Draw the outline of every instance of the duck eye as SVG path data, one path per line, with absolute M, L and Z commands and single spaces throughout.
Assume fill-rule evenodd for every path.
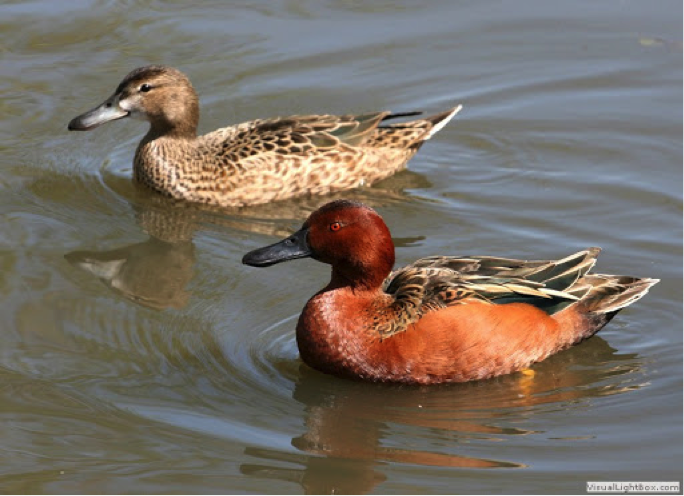
M 335 222 L 331 224 L 330 223 L 329 229 L 334 232 L 338 231 L 340 230 L 342 226 L 340 222 Z
M 145 83 L 141 85 L 139 89 L 142 92 L 149 92 L 152 88 L 151 84 Z

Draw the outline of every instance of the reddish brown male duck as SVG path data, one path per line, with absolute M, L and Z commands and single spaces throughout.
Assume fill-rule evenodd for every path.
M 528 261 L 491 257 L 436 256 L 421 259 L 410 265 L 392 272 L 395 256 L 390 233 L 382 218 L 372 209 L 360 203 L 342 200 L 328 203 L 312 214 L 299 231 L 279 243 L 253 251 L 244 256 L 243 263 L 254 266 L 267 266 L 295 258 L 310 257 L 333 266 L 330 283 L 310 299 L 301 314 L 297 326 L 297 342 L 303 362 L 320 371 L 338 376 L 372 381 L 427 384 L 478 380 L 519 371 L 595 334 L 619 311 L 644 296 L 658 280 L 590 273 L 600 249 L 590 248 L 558 261 Z

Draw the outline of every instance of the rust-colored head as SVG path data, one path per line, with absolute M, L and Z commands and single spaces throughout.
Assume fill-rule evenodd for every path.
M 156 135 L 167 135 L 191 138 L 195 137 L 199 118 L 199 106 L 197 94 L 189 80 L 183 73 L 174 68 L 158 65 L 151 65 L 136 69 L 127 75 L 118 86 L 114 94 L 97 107 L 73 119 L 69 124 L 69 130 L 90 130 L 106 122 L 127 117 L 131 117 L 147 120 L 151 125 L 151 132 Z
M 346 200 L 337 200 L 324 205 L 312 214 L 299 231 L 282 241 L 270 246 L 252 251 L 243 257 L 243 263 L 254 266 L 266 266 L 297 258 L 310 257 L 333 266 L 332 283 L 372 289 L 378 288 L 390 272 L 394 264 L 394 247 L 389 230 L 378 213 L 369 207 L 360 203 Z

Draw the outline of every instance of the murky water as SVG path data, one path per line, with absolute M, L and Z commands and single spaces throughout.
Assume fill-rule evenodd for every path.
M 0 492 L 447 493 L 584 493 L 586 481 L 654 481 L 682 479 L 682 2 L 311 2 L 52 2 L 4 2 L 0 7 L 0 267 Z M 240 211 L 215 210 L 170 204 L 131 185 L 131 158 L 145 126 L 138 122 L 116 122 L 86 134 L 67 133 L 67 121 L 108 96 L 128 70 L 147 63 L 168 63 L 190 74 L 202 99 L 201 131 L 253 118 L 296 113 L 441 110 L 461 101 L 465 110 L 418 153 L 407 170 L 378 185 L 341 195 L 362 200 L 378 208 L 395 235 L 399 265 L 432 254 L 485 254 L 529 258 L 557 258 L 591 245 L 603 246 L 599 271 L 663 279 L 646 298 L 624 311 L 597 336 L 534 367 L 535 377 L 515 375 L 478 383 L 431 388 L 404 388 L 354 383 L 318 374 L 300 363 L 292 330 L 304 301 L 327 281 L 328 268 L 307 259 L 261 271 L 240 265 L 241 255 L 295 229 L 324 199 L 308 199 Z

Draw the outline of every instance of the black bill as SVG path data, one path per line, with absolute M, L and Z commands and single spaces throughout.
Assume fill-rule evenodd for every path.
M 312 255 L 307 239 L 308 229 L 301 229 L 289 237 L 279 242 L 269 246 L 254 250 L 248 253 L 243 257 L 242 262 L 244 264 L 257 267 L 265 267 L 289 260 L 308 257 Z

